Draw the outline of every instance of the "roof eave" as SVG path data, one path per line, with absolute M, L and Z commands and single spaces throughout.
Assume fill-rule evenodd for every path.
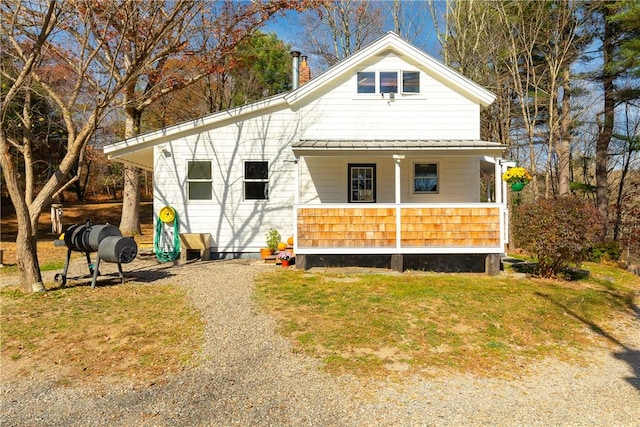
M 278 95 L 255 102 L 215 113 L 196 119 L 184 122 L 154 131 L 128 138 L 109 145 L 104 146 L 104 152 L 108 155 L 110 159 L 119 160 L 120 156 L 147 148 L 179 138 L 196 132 L 203 127 L 213 127 L 230 120 L 236 120 L 246 115 L 276 107 L 279 105 L 286 105 L 283 93 Z

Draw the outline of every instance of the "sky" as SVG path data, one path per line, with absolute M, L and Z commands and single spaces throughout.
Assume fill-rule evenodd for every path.
M 432 19 L 432 15 L 430 11 L 430 2 L 425 0 L 421 1 L 413 1 L 403 0 L 401 4 L 403 10 L 408 16 L 406 22 L 412 24 L 421 30 L 416 32 L 413 40 L 409 40 L 410 42 L 434 57 L 441 59 L 440 46 Z M 302 33 L 303 29 L 301 22 L 301 15 L 297 12 L 288 12 L 285 17 L 277 17 L 265 26 L 264 31 L 268 33 L 275 32 L 279 38 L 292 46 L 292 50 L 300 51 L 303 54 L 307 54 L 303 41 Z M 394 29 L 392 18 L 389 13 L 384 32 L 391 31 Z M 436 8 L 442 10 L 445 5 L 445 0 L 437 1 L 433 2 Z M 374 3 L 391 5 L 391 1 L 375 1 Z M 310 56 L 310 64 L 314 72 L 313 59 Z

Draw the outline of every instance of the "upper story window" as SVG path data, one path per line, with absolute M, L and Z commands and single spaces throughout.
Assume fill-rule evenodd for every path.
M 358 72 L 357 75 L 358 86 L 357 93 L 376 93 L 376 72 Z
M 244 200 L 267 200 L 268 198 L 269 187 L 268 166 L 268 161 L 244 161 Z
M 357 72 L 357 94 L 382 94 L 393 93 L 416 94 L 420 94 L 420 73 L 417 71 L 367 71 L 367 72 Z
M 402 91 L 405 93 L 420 93 L 420 76 L 419 72 L 415 71 L 402 71 Z
M 398 77 L 397 72 L 388 72 L 380 72 L 380 93 L 398 93 Z
M 212 172 L 211 161 L 187 161 L 187 192 L 189 200 L 212 200 Z

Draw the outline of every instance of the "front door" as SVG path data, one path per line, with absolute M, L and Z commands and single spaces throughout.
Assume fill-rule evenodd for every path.
M 349 185 L 348 196 L 350 203 L 374 203 L 376 200 L 376 164 L 349 164 L 348 167 Z

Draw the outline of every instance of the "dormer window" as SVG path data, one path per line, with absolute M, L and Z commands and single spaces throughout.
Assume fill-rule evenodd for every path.
M 420 73 L 417 71 L 368 71 L 364 72 L 357 72 L 357 94 L 388 94 L 390 93 L 415 94 L 420 94 Z

